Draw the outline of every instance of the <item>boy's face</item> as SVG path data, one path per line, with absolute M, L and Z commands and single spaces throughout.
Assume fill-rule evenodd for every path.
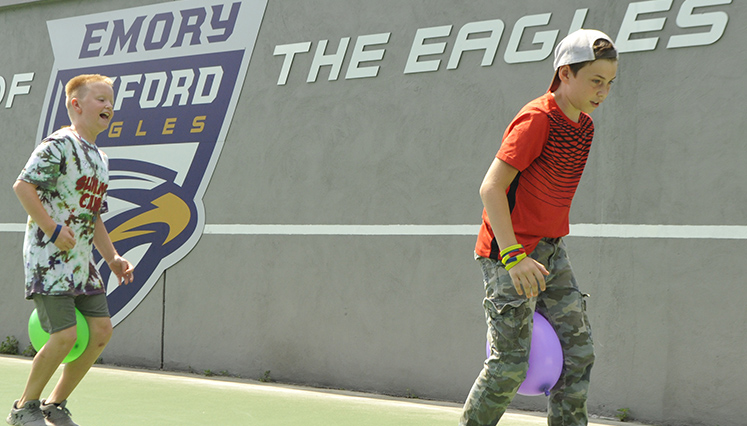
M 113 88 L 104 82 L 95 82 L 89 84 L 84 88 L 82 97 L 73 99 L 73 106 L 76 112 L 74 125 L 79 130 L 85 129 L 90 134 L 97 135 L 108 128 L 113 116 Z
M 563 82 L 567 84 L 565 92 L 570 102 L 575 109 L 589 114 L 595 110 L 606 98 L 610 91 L 612 83 L 616 76 L 618 65 L 618 60 L 610 60 L 603 59 L 595 61 L 579 70 L 575 76 L 567 69 L 567 80 Z

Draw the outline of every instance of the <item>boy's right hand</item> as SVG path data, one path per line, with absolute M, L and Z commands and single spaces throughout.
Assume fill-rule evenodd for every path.
M 68 251 L 75 247 L 76 243 L 74 232 L 70 227 L 63 225 L 58 236 L 54 243 L 56 247 L 62 251 Z
M 538 296 L 540 291 L 545 291 L 546 287 L 545 276 L 550 275 L 545 267 L 534 259 L 527 256 L 509 270 L 510 275 L 514 286 L 519 295 L 525 295 L 529 298 Z

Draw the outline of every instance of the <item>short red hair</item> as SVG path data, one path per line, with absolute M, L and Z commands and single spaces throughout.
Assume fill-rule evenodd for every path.
M 84 75 L 79 75 L 69 80 L 65 87 L 66 95 L 66 106 L 69 111 L 71 107 L 71 102 L 73 98 L 81 98 L 85 96 L 89 84 L 100 82 L 113 86 L 113 81 L 108 77 L 98 74 L 82 74 Z

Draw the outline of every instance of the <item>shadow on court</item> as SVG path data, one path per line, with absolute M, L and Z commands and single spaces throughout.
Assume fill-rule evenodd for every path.
M 360 393 L 324 390 L 225 378 L 208 378 L 192 375 L 145 371 L 95 365 L 67 403 L 74 420 L 82 426 L 243 425 L 365 426 L 456 426 L 462 408 L 457 404 L 385 397 Z M 31 364 L 30 358 L 0 356 L 0 415 L 4 421 L 13 402 L 22 392 Z M 501 421 L 500 426 L 534 426 L 547 425 L 543 414 L 508 412 Z M 622 423 L 607 421 L 600 421 L 589 425 L 617 425 Z M 53 380 L 59 377 L 59 369 Z M 45 394 L 51 390 L 51 383 Z

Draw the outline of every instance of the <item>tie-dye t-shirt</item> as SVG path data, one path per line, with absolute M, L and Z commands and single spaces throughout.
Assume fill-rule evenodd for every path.
M 108 182 L 108 157 L 94 145 L 83 140 L 68 127 L 51 134 L 35 149 L 18 179 L 36 185 L 39 197 L 47 212 L 56 223 L 68 226 L 74 231 L 76 245 L 72 250 L 63 252 L 56 247 L 33 220 L 29 217 L 26 229 L 23 252 L 26 281 L 26 297 L 31 298 L 33 294 L 78 296 L 84 294 L 92 295 L 106 292 L 103 281 L 95 265 L 92 251 L 94 228 L 98 215 L 105 212 L 105 199 Z

